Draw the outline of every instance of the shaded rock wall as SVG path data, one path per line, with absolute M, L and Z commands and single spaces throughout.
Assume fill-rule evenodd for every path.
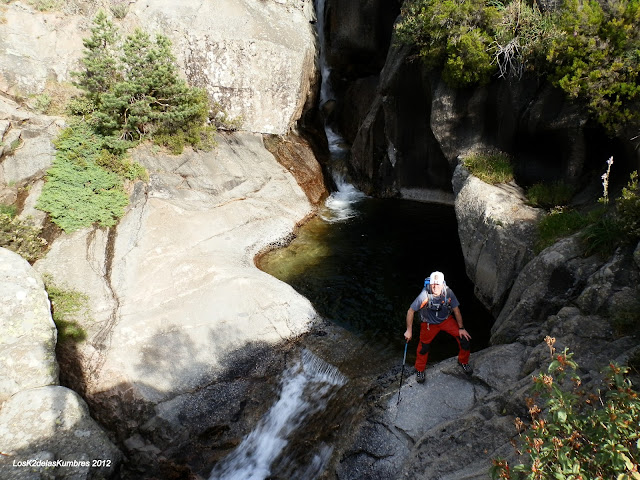
M 391 37 L 384 65 L 380 65 L 380 56 L 367 56 L 374 39 L 358 29 L 359 14 L 366 18 L 374 11 L 388 17 L 377 20 L 387 26 L 393 24 L 395 9 L 360 5 L 362 12 L 342 7 L 342 2 L 328 0 L 327 45 L 336 92 L 335 122 L 348 140 L 352 141 L 352 165 L 357 184 L 368 193 L 381 196 L 402 195 L 404 190 L 436 188 L 450 191 L 449 183 L 459 155 L 475 150 L 499 149 L 513 157 L 517 182 L 524 187 L 536 182 L 562 179 L 579 187 L 600 176 L 599 171 L 611 154 L 620 160 L 619 179 L 624 180 L 632 168 L 638 168 L 640 159 L 630 136 L 611 140 L 588 118 L 585 109 L 567 99 L 564 93 L 532 75 L 513 82 L 496 79 L 487 86 L 459 90 L 446 86 L 437 72 L 426 73 L 411 49 L 397 46 Z M 355 56 L 358 49 L 362 52 L 359 62 L 339 61 Z M 391 36 L 392 28 L 380 30 Z

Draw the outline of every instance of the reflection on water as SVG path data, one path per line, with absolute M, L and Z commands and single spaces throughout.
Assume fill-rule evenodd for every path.
M 466 277 L 453 207 L 402 200 L 362 198 L 359 202 L 351 203 L 349 218 L 336 222 L 331 211 L 324 211 L 305 225 L 288 247 L 270 252 L 261 258 L 258 267 L 289 284 L 311 301 L 322 316 L 347 329 L 365 336 L 380 344 L 381 348 L 403 349 L 403 336 L 407 309 L 422 288 L 424 279 L 433 270 L 443 271 L 448 284 L 459 298 L 465 324 L 473 337 L 472 348 L 476 350 L 487 345 L 491 317 L 474 297 L 472 284 Z M 431 361 L 457 354 L 457 347 L 452 339 L 442 336 L 432 345 Z

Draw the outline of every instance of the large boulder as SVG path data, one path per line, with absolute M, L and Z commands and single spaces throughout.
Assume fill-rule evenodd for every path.
M 468 276 L 474 284 L 476 296 L 495 316 L 499 313 L 516 278 L 524 266 L 534 257 L 533 248 L 537 223 L 540 219 L 542 214 L 541 210 L 527 206 L 521 190 L 514 184 L 489 185 L 471 174 L 461 163 L 456 169 L 453 178 L 453 185 L 455 196 L 455 209 L 458 222 L 458 230 Z
M 231 118 L 242 117 L 242 128 L 249 131 L 278 134 L 284 134 L 294 126 L 303 109 L 313 97 L 317 76 L 312 2 L 243 0 L 239 1 L 225 0 L 213 3 L 188 0 L 177 3 L 164 0 L 129 2 L 126 18 L 114 21 L 127 33 L 139 28 L 168 36 L 173 44 L 173 49 L 182 70 L 191 84 L 206 89 L 212 101 L 217 102 Z M 72 81 L 71 72 L 78 69 L 83 47 L 82 40 L 89 36 L 90 19 L 101 6 L 109 12 L 108 6 L 93 2 L 77 12 L 65 7 L 61 11 L 40 13 L 26 3 L 12 2 L 3 7 L 3 19 L 0 23 L 0 90 L 16 96 L 46 93 L 57 96 L 56 83 Z
M 291 174 L 264 148 L 262 136 L 255 134 L 231 134 L 218 136 L 219 145 L 212 153 L 187 151 L 180 156 L 170 156 L 142 146 L 132 154 L 135 160 L 146 166 L 151 176 L 148 185 L 138 183 L 132 193 L 130 209 L 117 227 L 106 230 L 85 229 L 59 238 L 36 268 L 89 295 L 93 321 L 85 323 L 89 340 L 66 354 L 63 366 L 67 382 L 80 390 L 122 441 L 138 455 L 159 455 L 162 450 L 169 459 L 180 449 L 194 453 L 189 440 L 215 427 L 221 436 L 207 436 L 208 446 L 234 443 L 247 431 L 251 408 L 260 412 L 272 390 L 262 391 L 261 401 L 246 402 L 260 384 L 255 380 L 272 377 L 283 363 L 287 348 L 285 344 L 307 330 L 317 315 L 311 304 L 286 284 L 257 269 L 252 260 L 257 253 L 288 238 L 299 220 L 312 213 L 313 207 Z M 246 409 L 239 422 L 236 414 L 223 418 L 216 415 L 186 414 L 215 400 L 218 413 Z
M 58 385 L 58 364 L 56 360 L 56 328 L 52 319 L 49 301 L 40 275 L 20 256 L 4 248 L 0 248 L 0 327 L 3 332 L 0 342 L 0 461 L 0 478 L 34 480 L 53 478 L 78 480 L 111 477 L 119 466 L 121 455 L 102 428 L 90 415 L 86 404 L 76 392 Z M 101 464 L 91 464 L 96 460 L 100 460 Z
M 55 354 L 55 349 L 57 334 L 55 325 L 52 321 L 48 297 L 41 277 L 21 256 L 4 248 L 0 248 L 0 328 L 3 333 L 0 339 L 0 406 L 13 395 L 23 390 L 48 385 L 58 384 L 58 367 Z
M 112 478 L 117 471 L 122 457 L 121 453 L 110 440 L 107 434 L 90 416 L 87 405 L 77 393 L 67 388 L 59 386 L 44 386 L 21 391 L 4 404 L 0 412 L 0 450 L 3 454 L 0 464 L 0 477 L 15 480 L 36 480 L 53 478 L 62 480 L 99 479 Z
M 541 325 L 547 318 L 577 298 L 586 286 L 588 278 L 600 268 L 601 260 L 594 256 L 585 258 L 578 238 L 574 236 L 560 241 L 542 252 L 519 272 L 502 310 L 492 328 L 492 343 L 507 343 L 530 334 L 531 330 L 539 331 Z

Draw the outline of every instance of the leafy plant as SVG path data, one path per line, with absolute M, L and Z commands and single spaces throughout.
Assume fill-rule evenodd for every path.
M 95 224 L 106 227 L 114 226 L 124 213 L 124 208 L 128 202 L 128 198 L 122 188 L 122 182 L 117 175 L 100 167 L 93 162 L 76 163 L 63 155 L 57 155 L 52 167 L 47 171 L 47 179 L 37 203 L 37 208 L 49 213 L 51 220 L 66 232 L 71 232 Z
M 513 180 L 513 170 L 509 156 L 501 152 L 495 152 L 491 153 L 473 153 L 463 160 L 463 165 L 474 175 L 484 182 L 492 184 L 505 183 Z
M 122 179 L 115 173 L 107 170 L 98 164 L 103 152 L 103 142 L 101 137 L 93 132 L 85 122 L 76 122 L 61 133 L 54 143 L 57 150 L 53 165 L 47 172 L 47 179 L 37 203 L 37 208 L 49 213 L 51 220 L 68 233 L 95 223 L 101 226 L 113 226 L 124 213 L 124 208 L 127 204 L 128 199 L 122 187 Z
M 236 131 L 241 128 L 244 120 L 242 116 L 230 117 L 220 103 L 214 102 L 211 107 L 210 118 L 215 127 L 220 130 L 231 131 Z
M 556 355 L 554 345 L 555 339 L 546 336 L 552 358 L 547 373 L 540 373 L 534 380 L 534 392 L 536 397 L 528 401 L 531 422 L 528 428 L 520 418 L 516 418 L 516 427 L 520 436 L 522 448 L 517 453 L 526 459 L 513 467 L 506 460 L 494 459 L 491 474 L 492 478 L 537 480 L 550 479 L 564 480 L 597 479 L 640 480 L 639 466 L 640 456 L 640 399 L 626 376 L 629 369 L 612 362 L 605 370 L 606 382 L 602 389 L 592 393 L 585 390 L 576 371 L 578 366 L 568 349 Z M 539 399 L 545 403 L 542 407 L 538 406 Z
M 0 214 L 7 215 L 11 218 L 15 217 L 17 212 L 17 207 L 14 205 L 10 205 L 0 204 Z
M 419 55 L 429 69 L 443 67 L 443 77 L 450 85 L 462 87 L 480 83 L 487 83 L 496 68 L 491 62 L 491 57 L 488 52 L 492 39 L 493 29 L 499 19 L 498 10 L 493 6 L 488 6 L 484 0 L 464 0 L 460 1 L 446 0 L 417 0 L 413 2 L 404 2 L 402 19 L 395 28 L 400 42 L 416 45 Z
M 33 96 L 33 107 L 37 112 L 42 113 L 48 113 L 50 108 L 52 104 L 52 100 L 49 94 L 45 93 Z
M 56 285 L 50 275 L 44 275 L 45 288 L 48 294 L 51 304 L 52 317 L 58 330 L 58 341 L 63 342 L 67 341 L 80 342 L 86 339 L 87 335 L 86 331 L 81 325 L 79 321 L 85 321 L 90 318 L 89 311 L 89 299 L 87 295 L 83 293 Z
M 496 1 L 495 5 L 499 12 L 500 19 L 495 28 L 495 33 L 490 50 L 493 57 L 493 61 L 498 67 L 500 78 L 520 78 L 527 68 L 544 68 L 544 64 L 546 53 L 551 43 L 560 33 L 550 13 L 541 11 L 535 1 L 531 4 L 523 0 L 513 0 L 505 2 Z
M 548 61 L 554 66 L 551 80 L 571 97 L 584 100 L 594 117 L 613 135 L 630 122 L 637 122 L 640 118 L 637 106 L 640 95 L 640 84 L 638 76 L 640 72 L 640 3 L 636 0 L 620 0 L 607 4 L 592 0 L 565 0 L 556 22 L 565 34 L 554 39 L 547 55 Z

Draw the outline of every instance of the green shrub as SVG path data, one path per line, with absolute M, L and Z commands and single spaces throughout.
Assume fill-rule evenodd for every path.
M 594 222 L 587 225 L 585 229 L 581 232 L 581 239 L 585 247 L 584 255 L 589 256 L 593 254 L 598 254 L 604 257 L 610 255 L 620 243 L 623 233 L 619 220 L 615 216 L 609 215 L 603 215 Z
M 46 93 L 44 93 L 37 95 L 33 96 L 33 106 L 34 110 L 40 113 L 48 113 L 52 105 L 52 100 L 50 95 Z
M 513 168 L 509 156 L 501 152 L 493 153 L 473 153 L 463 160 L 463 165 L 475 176 L 484 182 L 492 184 L 505 183 L 513 180 Z
M 638 171 L 633 171 L 630 176 L 630 181 L 622 191 L 621 197 L 616 200 L 616 212 L 627 242 L 634 244 L 640 240 L 640 191 L 638 183 Z
M 50 275 L 44 275 L 45 287 L 49 297 L 51 304 L 52 317 L 58 330 L 58 341 L 63 342 L 67 341 L 80 342 L 86 339 L 87 335 L 86 330 L 81 326 L 80 322 L 86 321 L 90 318 L 89 311 L 89 299 L 86 294 L 70 289 L 57 286 Z
M 558 209 L 554 209 L 539 222 L 538 227 L 538 234 L 535 248 L 536 254 L 552 245 L 561 238 L 566 237 L 575 233 L 587 226 L 591 221 L 588 216 L 574 210 Z
M 496 69 L 488 52 L 492 37 L 493 29 L 499 18 L 498 9 L 493 6 L 488 6 L 484 0 L 464 0 L 460 1 L 446 0 L 417 0 L 413 2 L 406 2 L 402 9 L 402 20 L 396 25 L 396 33 L 401 42 L 416 45 L 419 55 L 429 69 L 444 67 L 444 79 L 452 85 L 462 87 L 480 83 L 487 83 L 491 75 Z
M 397 38 L 402 43 L 413 45 L 429 70 L 442 68 L 444 80 L 455 88 L 487 83 L 495 72 L 502 77 L 519 77 L 527 67 L 535 69 L 539 76 L 546 76 L 569 96 L 585 104 L 591 115 L 613 135 L 640 122 L 640 2 L 636 0 L 617 0 L 610 2 L 600 2 L 596 0 L 565 0 L 558 12 L 546 13 L 539 11 L 536 3 L 522 0 L 501 1 L 465 0 L 414 0 L 403 4 L 401 21 L 396 25 Z
M 492 478 L 537 480 L 548 479 L 566 480 L 597 479 L 635 480 L 640 479 L 638 471 L 640 456 L 640 399 L 627 378 L 628 368 L 619 366 L 613 362 L 605 369 L 606 383 L 595 393 L 585 391 L 576 372 L 577 366 L 572 354 L 565 349 L 562 354 L 556 355 L 553 346 L 554 339 L 546 337 L 553 357 L 546 373 L 540 373 L 534 380 L 534 391 L 537 398 L 529 401 L 530 424 L 527 428 L 520 418 L 516 418 L 516 427 L 520 436 L 521 447 L 518 453 L 526 459 L 513 467 L 505 460 L 495 459 L 490 473 Z M 537 401 L 542 401 L 544 405 L 538 406 Z
M 3 208 L 4 212 L 0 212 L 0 246 L 11 250 L 20 255 L 30 263 L 33 263 L 37 260 L 42 257 L 46 249 L 46 241 L 40 237 L 40 229 L 32 226 L 15 217 L 15 209 L 7 208 Z
M 17 213 L 17 207 L 14 205 L 10 205 L 0 204 L 0 214 L 6 215 L 10 217 L 11 218 L 15 217 Z
M 121 178 L 133 181 L 138 180 L 148 181 L 148 174 L 145 168 L 139 164 L 130 160 L 123 154 L 115 153 L 106 149 L 103 149 L 95 160 L 96 164 L 101 167 L 116 174 Z
M 565 0 L 556 22 L 565 35 L 555 37 L 547 54 L 548 60 L 553 67 L 552 80 L 571 97 L 584 100 L 593 116 L 613 135 L 628 124 L 639 120 L 638 101 L 640 97 L 640 3 L 636 0 L 621 0 L 601 5 L 597 0 Z
M 128 198 L 122 187 L 122 181 L 117 175 L 102 168 L 89 160 L 80 165 L 59 154 L 54 161 L 53 165 L 47 172 L 47 180 L 37 204 L 37 208 L 49 213 L 51 220 L 66 232 L 71 232 L 95 224 L 106 227 L 114 226 L 124 213 L 124 208 L 128 202 Z
M 574 187 L 561 181 L 557 181 L 550 184 L 538 183 L 527 189 L 526 196 L 529 204 L 536 207 L 549 208 L 565 206 L 569 203 L 575 191 Z

